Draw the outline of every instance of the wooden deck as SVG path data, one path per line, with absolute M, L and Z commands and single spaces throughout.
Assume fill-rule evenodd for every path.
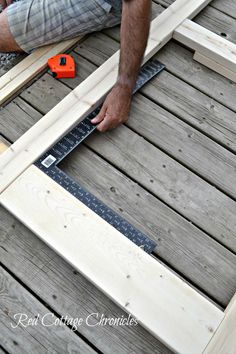
M 193 61 L 191 51 L 171 40 L 155 57 L 166 65 L 166 70 L 142 89 L 134 98 L 130 118 L 127 124 L 111 132 L 104 134 L 95 133 L 63 161 L 62 169 L 77 180 L 104 202 L 157 242 L 157 247 L 153 255 L 187 282 L 222 308 L 226 307 L 236 290 L 236 156 L 236 105 L 235 94 L 236 84 Z M 15 313 L 24 313 L 33 318 L 52 312 L 56 319 L 65 316 L 86 319 L 89 314 L 96 313 L 112 318 L 118 318 L 126 314 L 5 210 L 0 207 L 0 353 L 130 353 L 171 353 L 165 347 L 140 326 L 99 326 L 89 327 L 84 323 L 73 332 L 71 325 L 46 327 L 39 323 L 34 326 L 12 328 Z M 0 111 L 0 134 L 11 143 L 19 137 L 119 48 L 119 29 L 115 28 L 91 35 L 71 52 L 78 64 L 78 75 L 76 79 L 56 81 L 47 72 Z M 196 18 L 196 22 L 236 43 L 236 4 L 234 0 L 215 0 Z M 161 0 L 152 4 L 154 17 L 173 1 Z

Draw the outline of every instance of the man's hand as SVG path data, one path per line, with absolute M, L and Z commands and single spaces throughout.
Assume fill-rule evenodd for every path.
M 130 108 L 132 93 L 130 87 L 121 85 L 117 83 L 107 97 L 104 103 L 100 112 L 91 122 L 94 124 L 98 124 L 97 128 L 100 132 L 104 132 L 115 128 L 128 120 Z
M 0 0 L 0 5 L 2 8 L 3 9 L 4 9 L 8 6 L 13 3 L 13 0 Z
M 97 129 L 102 132 L 112 129 L 125 122 L 128 120 L 131 101 L 132 91 L 135 84 L 142 61 L 143 55 L 146 47 L 149 31 L 150 24 L 151 4 L 151 0 L 137 0 L 133 1 L 129 0 L 123 0 L 123 4 L 121 28 L 121 45 L 119 71 L 116 84 L 109 95 L 108 95 L 98 116 L 93 119 L 91 123 L 98 124 Z

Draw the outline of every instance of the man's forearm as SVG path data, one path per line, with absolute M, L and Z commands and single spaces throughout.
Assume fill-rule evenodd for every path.
M 130 109 L 132 93 L 142 61 L 148 38 L 150 24 L 151 0 L 123 0 L 123 4 L 121 28 L 121 40 L 120 61 L 118 78 L 116 84 L 106 98 L 104 103 L 100 112 L 92 121 L 93 124 L 98 124 L 97 129 L 102 132 L 113 129 L 119 125 L 126 122 L 128 119 Z
M 132 91 L 133 87 L 135 84 L 137 77 L 142 61 L 147 42 L 149 31 L 150 26 L 151 6 L 151 0 L 123 0 L 123 7 L 121 27 L 121 41 L 120 62 L 118 79 L 118 83 L 128 88 Z

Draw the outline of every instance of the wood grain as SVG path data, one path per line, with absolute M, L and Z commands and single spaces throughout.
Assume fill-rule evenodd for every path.
M 123 172 L 163 201 L 212 236 L 233 251 L 236 252 L 236 202 L 222 193 L 174 160 L 143 138 L 133 132 L 125 126 L 121 126 L 114 131 L 110 132 L 103 136 L 97 135 L 87 139 L 86 143 L 95 151 L 97 152 Z
M 42 172 L 36 166 L 30 166 L 1 196 L 1 203 L 48 244 L 121 307 L 136 317 L 143 326 L 169 347 L 179 353 L 198 353 L 203 350 L 217 328 L 223 317 L 223 313 L 207 300 L 121 234 Z M 194 348 L 191 346 L 194 341 Z
M 166 64 L 168 70 L 175 75 L 199 90 L 207 94 L 211 98 L 221 103 L 225 106 L 235 111 L 236 111 L 236 104 L 234 91 L 236 88 L 236 83 L 232 82 L 218 74 L 192 60 L 192 52 L 191 52 L 171 41 L 156 55 L 158 56 L 162 62 Z M 234 18 L 223 13 L 208 5 L 194 20 L 198 24 L 219 35 L 224 35 L 226 39 L 236 44 L 236 31 L 235 20 Z M 104 31 L 106 33 L 111 37 L 119 41 L 119 28 L 112 28 Z M 173 0 L 158 2 L 160 3 L 173 3 Z M 226 8 L 225 4 L 228 0 L 222 2 L 222 7 Z M 159 7 L 160 10 L 160 5 L 156 4 L 153 8 Z M 234 3 L 234 9 L 233 14 L 236 13 L 235 9 L 236 5 Z M 169 48 L 173 48 L 173 52 L 169 52 Z M 165 56 L 159 56 L 165 53 Z M 214 5 L 214 2 L 209 3 Z
M 99 318 L 103 315 L 109 318 L 117 318 L 128 317 L 126 313 L 114 303 L 70 265 L 58 255 L 27 228 L 16 219 L 2 207 L 0 207 L 0 254 L 1 262 L 36 295 L 45 303 L 55 310 L 61 316 L 68 314 L 74 318 L 79 317 L 85 319 L 92 313 L 98 313 Z M 84 321 L 78 329 L 78 333 L 84 337 L 104 354 L 110 354 L 111 350 L 117 353 L 124 353 L 133 352 L 139 354 L 147 353 L 148 354 L 172 354 L 172 351 L 169 350 L 141 326 L 94 326 L 92 330 Z
M 236 288 L 236 256 L 231 253 L 189 222 L 169 208 L 138 184 L 129 179 L 87 148 L 80 146 L 64 160 L 61 166 L 62 170 L 77 181 L 111 208 L 149 236 L 149 237 L 157 242 L 155 254 L 177 272 L 181 274 L 188 280 L 218 302 L 226 307 Z
M 158 77 L 152 80 L 152 85 L 147 85 L 141 91 L 152 100 L 184 121 L 198 130 L 215 140 L 220 144 L 236 153 L 236 115 L 234 111 L 236 110 L 234 95 L 236 84 L 231 81 L 230 85 L 228 80 L 214 72 L 192 60 L 192 52 L 173 42 L 169 42 L 155 57 L 166 65 L 167 70 Z M 111 52 L 116 50 L 119 44 L 107 36 L 98 33 L 95 38 L 91 37 L 86 40 L 83 44 L 76 47 L 75 51 L 94 63 L 96 65 L 101 65 Z M 25 93 L 23 97 L 30 102 L 31 97 Z M 75 83 L 69 85 L 72 89 Z M 233 109 L 228 109 L 227 106 Z
M 43 47 L 36 50 L 16 65 L 5 74 L 0 77 L 0 106 L 7 100 L 15 93 L 33 78 L 46 68 L 48 59 L 52 57 L 57 54 L 61 53 L 67 50 L 77 43 L 82 37 L 76 37 L 78 38 L 68 40 L 63 42 Z
M 94 141 L 92 148 L 118 167 L 125 166 L 125 173 L 156 194 L 159 198 L 163 199 L 176 210 L 208 232 L 215 238 L 234 251 L 236 250 L 235 237 L 236 227 L 233 214 L 230 210 L 235 209 L 235 202 L 197 177 L 178 163 L 174 162 L 173 176 L 181 175 L 185 176 L 186 172 L 191 181 L 188 189 L 183 176 L 182 187 L 186 199 L 181 208 L 178 202 L 182 198 L 170 198 L 173 187 L 172 178 L 166 177 L 165 169 L 156 167 L 164 165 L 160 161 L 169 159 L 166 155 L 159 156 L 159 150 L 145 141 L 141 141 L 138 136 L 128 131 L 123 135 L 116 130 L 112 135 L 114 141 L 108 140 L 106 136 Z M 132 112 L 130 123 L 133 130 L 138 132 L 152 142 L 166 151 L 178 160 L 191 167 L 192 171 L 197 170 L 203 177 L 220 186 L 230 194 L 235 195 L 235 185 L 234 180 L 235 160 L 233 155 L 206 137 L 182 122 L 143 98 L 139 96 Z M 194 108 L 200 120 L 200 111 L 204 118 L 208 110 L 203 107 L 211 103 L 211 100 L 185 84 L 171 75 L 165 73 L 155 79 L 142 90 L 145 94 L 161 103 L 165 104 L 166 108 L 175 108 L 181 117 L 183 111 L 185 119 L 187 109 L 189 118 L 194 114 Z M 34 84 L 29 94 L 26 93 L 22 96 L 41 111 L 46 112 L 69 92 L 60 83 L 55 84 L 53 79 L 45 75 L 43 80 Z M 222 118 L 223 112 L 228 113 L 229 120 L 236 115 L 218 104 L 219 112 L 216 117 L 215 111 L 212 111 L 212 119 Z M 141 167 L 138 173 L 133 172 L 138 168 L 138 160 L 142 155 L 142 162 L 145 166 L 146 174 Z M 163 188 L 158 187 L 159 176 L 155 183 L 148 183 L 149 180 L 155 180 L 161 173 Z M 189 209 L 188 205 L 193 200 L 198 204 L 198 208 Z M 50 87 L 52 94 L 49 101 L 46 94 L 46 87 Z M 137 138 L 137 148 L 130 147 L 128 141 L 135 141 Z M 221 213 L 222 205 L 226 204 L 230 204 Z M 193 197 L 193 191 L 198 188 L 198 193 Z M 207 191 L 203 199 L 202 190 Z M 224 169 L 230 172 L 225 176 Z M 150 150 L 156 158 L 151 157 Z M 176 94 L 180 96 L 179 101 Z M 211 211 L 209 218 L 209 207 Z M 195 181 L 199 180 L 200 185 Z
M 219 327 L 209 344 L 203 354 L 211 354 L 220 353 L 231 354 L 235 354 L 236 350 L 236 295 L 235 295 L 225 312 L 225 317 Z
M 0 135 L 0 154 L 7 150 L 7 149 L 10 145 L 8 141 Z
M 99 68 L 86 80 L 71 93 L 49 113 L 35 125 L 3 154 L 0 159 L 0 193 L 6 188 L 32 163 L 75 124 L 84 118 L 87 114 L 91 112 L 95 104 L 99 104 L 115 83 L 118 71 L 119 55 L 117 51 L 104 65 Z M 148 45 L 145 53 L 144 62 L 150 58 L 170 40 L 176 27 L 181 24 L 183 20 L 189 17 L 193 17 L 211 1 L 209 0 L 198 0 L 191 2 L 184 0 L 178 0 L 166 10 L 152 22 Z
M 12 353 L 43 353 L 47 352 L 70 353 L 80 351 L 87 354 L 95 354 L 95 351 L 78 336 L 66 326 L 43 326 L 43 316 L 52 313 L 10 275 L 0 266 L 0 338 L 1 344 L 6 351 Z M 39 319 L 37 324 L 24 327 L 25 323 L 16 327 L 19 319 L 19 315 L 15 317 L 16 314 L 23 314 L 23 316 L 35 320 L 39 313 Z M 49 325 L 53 322 L 51 316 L 49 321 L 45 319 L 45 323 Z M 54 320 L 59 317 L 55 316 Z
M 219 67 L 220 68 L 228 70 L 234 74 L 229 78 L 233 81 L 235 81 L 236 75 L 236 45 L 222 37 L 189 20 L 185 20 L 175 31 L 173 35 L 173 38 L 192 49 L 196 52 L 212 60 L 213 62 L 210 69 L 217 71 Z M 222 74 L 224 70 L 220 70 L 220 74 Z M 213 65 L 214 63 L 219 65 Z
M 236 4 L 234 0 L 223 0 L 225 1 L 219 0 L 215 0 L 211 2 L 209 6 L 210 7 L 214 8 L 225 14 L 226 14 L 231 17 L 236 18 L 236 14 L 235 16 L 236 10 Z M 156 2 L 164 6 L 168 6 L 174 2 L 176 0 L 153 0 Z
M 221 65 L 217 62 L 198 52 L 195 52 L 193 58 L 195 60 L 200 63 L 217 72 L 221 75 L 225 77 L 234 82 L 236 82 L 236 73 L 232 71 L 226 67 Z
M 222 0 L 215 0 L 211 3 L 212 7 L 213 7 L 226 14 L 236 19 L 236 4 L 234 0 L 225 0 L 223 3 Z
M 235 117 L 235 129 L 236 127 L 236 114 L 227 110 L 215 101 L 217 113 L 213 110 L 209 112 L 208 107 L 213 104 L 212 100 L 207 97 L 167 72 L 163 72 L 160 76 L 154 79 L 143 88 L 140 92 L 144 93 L 149 99 L 137 94 L 133 102 L 133 107 L 127 125 L 158 147 L 162 149 L 180 162 L 229 195 L 236 199 L 235 171 L 236 169 L 236 162 L 235 155 L 189 125 L 186 121 L 181 120 L 182 112 L 184 112 L 184 117 L 188 117 L 193 120 L 193 116 L 197 118 L 196 126 L 205 126 L 208 120 L 213 120 L 217 121 L 218 117 L 222 119 L 223 114 L 228 115 L 229 119 Z M 49 75 L 44 75 L 44 77 L 32 85 L 30 90 L 21 95 L 26 101 L 45 114 L 66 96 L 70 91 L 68 86 L 73 87 L 75 83 L 70 82 L 65 86 L 57 82 Z M 179 114 L 181 114 L 180 119 L 169 113 L 172 109 Z M 165 110 L 155 103 L 159 103 L 166 108 Z M 86 41 L 83 47 L 85 55 Z M 48 95 L 49 87 L 51 95 Z M 235 137 L 232 130 L 231 135 Z M 219 130 L 215 129 L 220 135 Z
M 235 290 L 236 280 L 236 257 L 222 246 L 216 242 L 185 219 L 166 206 L 138 184 L 129 179 L 123 174 L 92 152 L 80 146 L 63 161 L 63 170 L 77 180 L 100 199 L 156 241 L 158 245 L 156 254 L 178 272 L 182 274 L 194 284 L 201 289 L 213 299 L 224 306 L 227 305 Z M 134 128 L 142 126 L 142 121 L 146 116 L 147 105 L 155 110 L 155 119 L 169 119 L 169 115 L 159 107 L 153 104 L 140 95 L 134 101 L 134 103 L 130 119 L 130 123 L 134 124 Z M 57 82 L 56 88 L 52 85 L 54 81 L 45 76 L 41 79 L 45 82 L 38 81 L 38 85 L 31 88 L 32 103 L 35 104 L 34 96 L 38 98 L 39 109 L 49 108 L 50 100 L 47 100 L 44 94 L 47 86 L 53 88 L 51 98 L 55 97 L 60 100 L 63 86 Z M 19 98 L 16 105 L 10 104 L 4 114 L 4 120 L 11 121 L 11 117 L 24 117 L 25 126 L 31 126 L 33 120 L 40 114 Z M 13 140 L 21 134 L 21 130 L 16 129 L 13 120 L 11 125 L 6 127 L 5 133 Z M 79 74 L 84 75 L 81 69 Z M 158 132 L 153 132 L 154 137 Z M 170 145 L 172 140 L 168 139 Z M 150 117 L 154 116 L 150 113 Z

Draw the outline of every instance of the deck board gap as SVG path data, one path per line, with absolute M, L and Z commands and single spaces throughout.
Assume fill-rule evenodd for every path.
M 2 353 L 7 354 L 11 354 L 4 348 L 3 347 L 0 343 L 0 354 L 4 354 Z
M 123 124 L 133 132 L 144 139 L 146 141 L 154 147 L 161 151 L 175 161 L 206 182 L 213 187 L 219 191 L 223 194 L 224 194 L 231 199 L 236 202 L 236 198 L 235 198 L 224 190 L 224 189 L 217 186 L 206 177 L 205 177 L 198 172 L 193 168 L 187 165 L 187 163 L 185 163 L 179 159 L 175 156 L 174 156 L 165 149 L 160 146 L 156 143 L 139 133 L 135 128 L 130 126 L 129 123 L 127 123 Z M 176 118 L 181 120 L 180 118 L 176 116 Z M 234 152 L 232 153 L 235 155 L 236 155 Z M 218 143 L 219 142 L 216 142 L 220 145 L 222 145 Z M 192 127 L 195 129 L 197 128 Z
M 61 315 L 51 306 L 44 301 L 27 285 L 13 272 L 6 266 L 0 261 L 0 267 L 4 270 L 18 283 L 29 293 L 41 304 L 47 308 L 56 318 L 60 319 L 62 315 Z M 72 327 L 69 323 L 65 323 L 65 327 L 69 328 L 71 330 L 73 334 L 77 336 L 88 345 L 97 353 L 99 354 L 103 354 L 100 350 L 83 335 L 77 330 L 72 331 Z
M 158 254 L 158 248 L 157 246 L 152 255 L 152 257 L 156 259 L 160 262 L 168 269 L 172 271 L 176 275 L 180 278 L 186 283 L 194 289 L 217 307 L 221 310 L 224 311 L 226 307 L 225 305 L 221 303 L 216 299 L 212 296 L 210 295 L 203 289 L 198 285 L 197 285 L 187 277 L 180 271 L 176 271 L 167 261 Z
M 189 125 L 190 127 L 204 135 L 228 151 L 236 156 L 236 154 L 235 150 L 232 149 L 226 144 L 221 140 L 216 139 L 213 135 L 208 134 L 206 130 L 200 129 L 200 127 L 193 124 L 191 122 L 175 112 L 174 113 L 169 109 L 165 106 L 159 102 L 157 103 L 155 99 L 146 93 L 141 90 L 139 93 L 144 97 L 151 101 L 158 106 L 162 108 L 169 113 L 173 115 L 178 119 L 183 122 Z M 226 106 L 222 105 L 221 102 L 219 102 L 214 99 L 217 102 L 221 105 L 230 110 L 233 112 L 235 112 Z M 205 95 L 210 98 L 212 98 L 196 88 L 197 87 L 191 86 L 195 88 L 200 92 L 201 92 Z M 180 78 L 174 75 L 173 74 L 172 72 L 168 71 L 170 74 L 180 79 Z M 185 81 L 181 79 L 184 83 Z
M 196 228 L 205 233 L 206 237 L 207 236 L 226 249 L 234 255 L 236 255 L 236 252 L 235 252 L 217 239 L 207 231 L 188 218 L 188 217 L 180 212 L 157 195 L 153 192 L 147 189 L 146 186 L 141 183 L 137 180 L 136 180 L 125 171 L 117 166 L 116 164 L 111 162 L 111 161 L 101 154 L 96 151 L 85 143 L 83 143 L 88 149 L 98 156 L 108 164 L 114 168 L 122 174 L 133 182 L 140 186 L 140 187 L 146 191 L 155 198 L 160 201 L 166 206 L 184 219 L 196 227 Z

